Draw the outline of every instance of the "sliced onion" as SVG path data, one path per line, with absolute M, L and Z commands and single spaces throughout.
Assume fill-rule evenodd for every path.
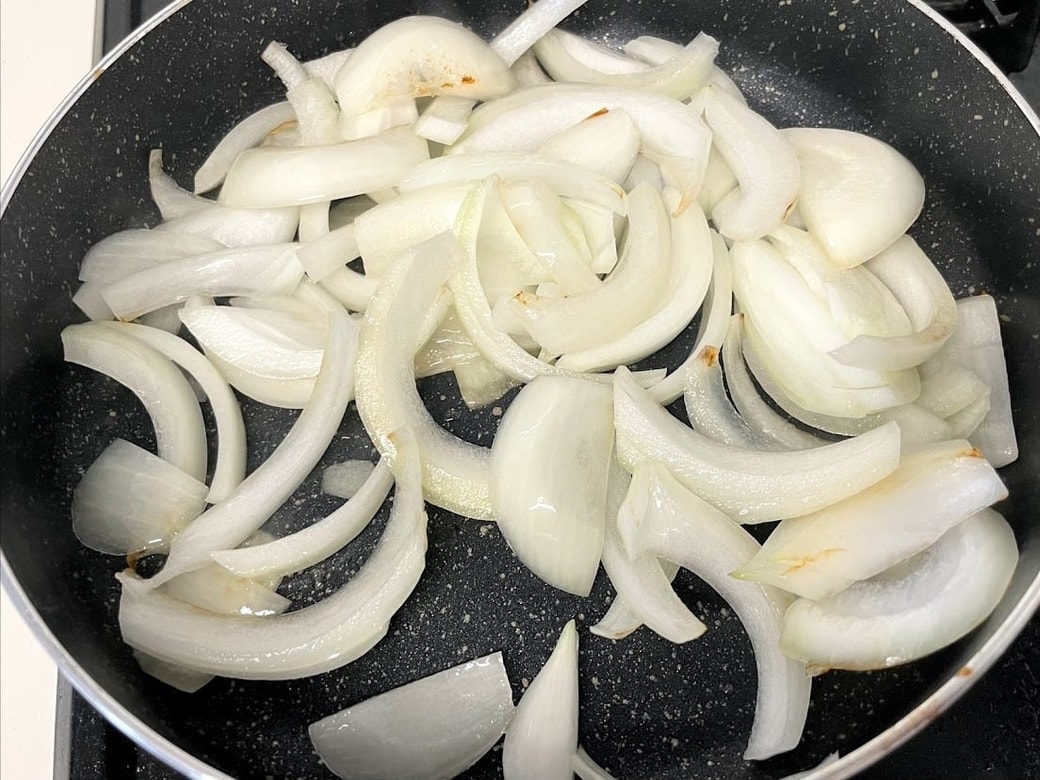
M 325 494 L 345 499 L 349 499 L 357 493 L 369 478 L 377 466 L 366 460 L 348 460 L 335 463 L 325 467 L 322 473 L 321 490 Z
M 308 733 L 316 751 L 333 774 L 346 780 L 437 780 L 455 777 L 481 758 L 501 737 L 513 714 L 512 692 L 501 653 L 494 653 L 382 693 L 311 724 Z
M 504 780 L 572 780 L 571 760 L 577 749 L 579 702 L 578 673 L 578 637 L 573 619 L 565 625 L 551 655 L 522 696 L 506 732 L 502 758 Z
M 159 456 L 197 481 L 204 482 L 207 471 L 207 442 L 204 422 L 195 393 L 185 377 L 170 360 L 153 348 L 125 332 L 112 329 L 104 323 L 84 323 L 66 327 L 61 334 L 65 360 L 102 373 L 128 388 L 140 401 L 148 413 L 154 426 Z
M 123 640 L 132 647 L 167 662 L 206 673 L 245 679 L 292 679 L 333 670 L 361 657 L 385 636 L 390 619 L 413 591 L 425 565 L 427 515 L 423 508 L 418 448 L 411 433 L 403 430 L 394 436 L 397 455 L 395 466 L 396 490 L 388 524 L 377 546 L 360 571 L 340 590 L 317 604 L 280 615 L 267 617 L 216 615 L 178 601 L 151 587 L 152 580 L 140 580 L 126 572 L 116 576 L 123 585 L 119 616 Z
M 335 434 L 353 390 L 354 361 L 356 353 L 357 325 L 346 313 L 331 313 L 329 340 L 325 350 L 322 368 L 308 402 L 288 433 L 265 462 L 258 467 L 225 499 L 214 505 L 175 538 L 165 565 L 157 575 L 146 581 L 146 587 L 153 588 L 179 574 L 201 567 L 209 562 L 211 552 L 235 547 L 257 530 L 294 491 L 320 459 Z
M 428 157 L 426 141 L 405 130 L 393 130 L 376 136 L 329 145 L 284 148 L 266 147 L 247 150 L 240 155 L 230 169 L 219 196 L 221 204 L 241 208 L 275 208 L 327 201 L 368 193 L 396 186 L 410 169 Z
M 154 228 L 154 232 L 167 232 L 211 238 L 228 247 L 247 247 L 285 243 L 293 240 L 299 223 L 299 209 L 294 207 L 270 209 L 250 208 L 233 208 L 217 204 L 218 207 L 203 210 L 164 222 Z
M 705 212 L 710 214 L 724 197 L 735 191 L 738 186 L 738 182 L 733 172 L 717 147 L 713 144 L 710 151 L 701 187 L 698 192 L 698 201 Z
M 453 369 L 462 399 L 470 409 L 478 409 L 498 400 L 510 389 L 520 384 L 482 357 L 457 366 Z
M 541 376 L 524 386 L 505 411 L 492 444 L 490 466 L 491 504 L 501 532 L 518 558 L 546 583 L 571 593 L 587 597 L 598 571 L 604 536 L 608 472 L 613 444 L 612 392 L 608 386 L 577 378 Z
M 173 219 L 203 210 L 212 208 L 216 205 L 214 201 L 204 198 L 181 188 L 173 178 L 163 171 L 162 149 L 154 149 L 150 152 L 148 165 L 149 175 L 150 193 L 153 201 L 159 210 L 163 220 Z
M 303 67 L 309 75 L 321 78 L 330 88 L 334 87 L 335 77 L 344 62 L 353 54 L 354 48 L 349 48 L 335 51 L 321 57 L 303 62 Z
M 185 693 L 194 693 L 214 679 L 213 675 L 198 672 L 171 664 L 138 651 L 134 650 L 133 655 L 138 664 L 145 673 L 166 684 Z
M 320 237 L 303 243 L 297 252 L 298 259 L 310 279 L 317 281 L 321 281 L 334 271 L 343 267 L 360 256 L 354 225 L 350 224 L 327 232 Z
M 950 644 L 974 629 L 994 610 L 1007 589 L 1019 557 L 1013 531 L 1001 515 L 990 509 L 983 509 L 945 532 L 932 546 L 893 567 L 820 601 L 797 599 L 786 612 L 781 642 L 784 652 L 818 670 L 836 668 L 861 670 L 885 668 L 915 660 Z
M 661 65 L 678 55 L 684 48 L 681 44 L 652 36 L 639 36 L 623 44 L 622 50 L 628 55 L 653 66 Z M 741 91 L 725 71 L 714 65 L 707 82 L 742 102 L 746 101 Z
M 778 588 L 733 580 L 728 573 L 756 554 L 760 547 L 754 538 L 729 518 L 680 485 L 661 464 L 651 464 L 645 512 L 619 515 L 619 529 L 631 555 L 648 554 L 667 558 L 690 570 L 723 596 L 739 617 L 752 643 L 758 674 L 758 688 L 754 720 L 744 759 L 761 760 L 794 748 L 800 740 L 808 709 L 811 685 L 803 664 L 785 657 L 779 646 L 782 619 L 791 599 Z
M 640 136 L 638 126 L 624 110 L 606 111 L 595 113 L 578 123 L 551 137 L 538 150 L 540 154 L 590 169 L 619 183 L 624 182 L 634 162 L 640 146 Z
M 167 461 L 123 439 L 115 439 L 88 468 L 73 491 L 71 510 L 73 532 L 83 545 L 103 553 L 121 555 L 165 550 L 174 535 L 205 509 L 206 486 Z
M 810 232 L 820 240 L 830 257 L 841 267 L 854 266 L 878 254 L 903 234 L 920 213 L 925 195 L 924 181 L 910 162 L 892 147 L 878 139 L 851 131 L 823 128 L 789 128 L 781 132 L 797 155 L 803 174 L 799 193 L 800 211 Z
M 324 274 L 319 284 L 323 290 L 327 292 L 344 307 L 350 311 L 362 312 L 366 309 L 374 294 L 379 280 L 357 272 L 344 266 Z
M 239 576 L 255 579 L 293 574 L 326 559 L 354 539 L 371 521 L 386 498 L 393 483 L 393 475 L 386 463 L 381 461 L 349 501 L 327 516 L 292 534 L 260 544 L 214 552 L 211 557 L 222 567 Z
M 254 112 L 239 122 L 223 136 L 200 167 L 196 170 L 194 180 L 194 192 L 199 193 L 208 192 L 221 184 L 232 164 L 239 154 L 247 149 L 260 145 L 266 137 L 284 125 L 296 122 L 296 116 L 292 106 L 287 102 L 278 102 Z
M 281 614 L 289 608 L 291 602 L 268 587 L 256 581 L 238 576 L 217 565 L 210 565 L 174 577 L 162 586 L 162 592 L 175 599 L 217 615 L 246 615 L 264 617 Z
M 159 230 L 131 229 L 115 233 L 103 239 L 89 249 L 81 262 L 79 277 L 82 281 L 102 283 L 110 282 L 144 269 L 170 261 L 221 250 L 225 247 L 220 242 L 205 236 L 181 235 Z
M 735 576 L 771 584 L 815 601 L 840 592 L 853 583 L 868 578 L 925 549 L 956 524 L 972 514 L 1006 497 L 1008 491 L 988 461 L 964 440 L 953 440 L 917 446 L 904 454 L 897 469 L 886 478 L 863 491 L 812 514 L 784 520 L 774 531 L 755 558 L 744 564 Z
M 614 408 L 619 459 L 630 470 L 643 461 L 664 462 L 683 485 L 743 524 L 808 514 L 861 491 L 894 471 L 899 462 L 900 436 L 898 425 L 891 423 L 852 439 L 802 451 L 765 452 L 720 444 L 680 423 L 635 383 L 628 371 L 622 367 L 615 372 Z

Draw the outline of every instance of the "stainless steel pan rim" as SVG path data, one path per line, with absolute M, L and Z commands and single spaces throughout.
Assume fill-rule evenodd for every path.
M 810 780 L 830 780 L 850 777 L 872 765 L 933 722 L 973 685 L 975 681 L 997 661 L 1040 608 L 1040 577 L 1038 573 L 1003 622 L 959 670 L 926 699 L 887 729 L 834 763 L 805 775 Z M 18 611 L 66 677 L 85 700 L 123 733 L 154 756 L 190 778 L 224 780 L 232 779 L 163 737 L 116 700 L 91 677 L 55 637 L 28 598 L 12 572 L 5 555 L 0 550 L 0 585 L 9 595 Z M 106 69 L 161 23 L 193 0 L 176 0 L 114 47 L 74 88 L 50 116 L 19 160 L 0 193 L 0 215 L 5 211 L 16 188 L 30 164 L 57 124 L 83 94 Z M 940 27 L 973 56 L 1003 88 L 1040 137 L 1040 117 L 992 60 L 952 24 L 921 0 L 904 0 Z

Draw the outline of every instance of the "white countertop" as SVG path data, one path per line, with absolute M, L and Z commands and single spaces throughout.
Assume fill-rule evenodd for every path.
M 0 6 L 0 176 L 5 182 L 21 155 L 51 113 L 91 67 L 93 55 L 95 0 L 4 0 Z M 57 672 L 54 664 L 24 623 L 5 591 L 0 616 L 0 778 L 7 780 L 34 780 L 53 777 L 54 718 Z

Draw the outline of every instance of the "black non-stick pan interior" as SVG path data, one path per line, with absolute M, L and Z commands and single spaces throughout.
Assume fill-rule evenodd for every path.
M 566 24 L 612 43 L 645 33 L 685 41 L 703 29 L 722 41 L 719 60 L 757 108 L 778 125 L 832 126 L 867 132 L 893 144 L 920 168 L 929 187 L 925 210 L 912 232 L 945 274 L 957 296 L 989 291 L 1001 310 L 1022 457 L 1003 472 L 1012 496 L 1003 506 L 1023 548 L 1023 561 L 1005 602 L 979 633 L 919 663 L 875 674 L 829 673 L 817 679 L 802 747 L 759 765 L 742 761 L 756 694 L 753 657 L 740 623 L 711 590 L 686 572 L 675 581 L 679 593 L 710 628 L 704 638 L 676 647 L 644 629 L 617 644 L 586 631 L 606 610 L 613 593 L 603 573 L 587 600 L 566 595 L 543 584 L 516 562 L 494 525 L 458 518 L 431 507 L 427 572 L 380 645 L 352 665 L 311 679 L 276 683 L 217 680 L 191 696 L 174 691 L 142 674 L 118 634 L 116 573 L 124 562 L 83 549 L 71 533 L 70 491 L 93 458 L 117 435 L 150 447 L 155 442 L 147 415 L 125 389 L 84 369 L 63 365 L 58 334 L 65 324 L 82 319 L 70 302 L 79 261 L 89 246 L 113 231 L 159 221 L 148 195 L 145 164 L 150 148 L 162 147 L 168 169 L 185 185 L 212 145 L 238 118 L 281 97 L 281 88 L 258 55 L 273 38 L 304 59 L 354 44 L 382 23 L 410 13 L 444 14 L 491 36 L 527 4 L 475 0 L 362 3 L 195 0 L 164 21 L 104 69 L 56 126 L 23 175 L 2 216 L 2 548 L 12 574 L 50 632 L 100 688 L 164 739 L 235 777 L 322 777 L 324 772 L 305 735 L 309 722 L 387 689 L 491 651 L 502 650 L 517 695 L 545 661 L 564 622 L 576 617 L 581 637 L 581 739 L 590 754 L 619 777 L 775 777 L 814 765 L 831 752 L 847 753 L 893 724 L 959 669 L 1023 594 L 1040 564 L 1040 480 L 1040 339 L 1040 138 L 994 76 L 941 27 L 904 0 L 630 2 L 592 0 Z M 280 590 L 300 607 L 330 593 L 359 568 L 385 522 L 385 511 L 365 534 L 326 564 L 288 579 Z M 472 441 L 489 445 L 498 418 L 492 409 L 468 412 L 450 379 L 432 379 L 421 385 L 434 415 Z M 282 534 L 328 512 L 336 504 L 320 493 L 316 472 L 267 527 Z M 277 443 L 295 416 L 243 401 L 255 466 Z M 325 462 L 375 455 L 352 408 Z M 467 776 L 497 777 L 500 753 L 492 750 Z M 657 361 L 676 363 L 689 334 Z

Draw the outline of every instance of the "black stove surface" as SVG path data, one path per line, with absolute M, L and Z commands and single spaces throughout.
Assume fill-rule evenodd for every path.
M 1040 616 L 1034 618 L 1005 654 L 948 712 L 922 733 L 859 776 L 864 780 L 1040 780 Z M 181 775 L 139 748 L 95 711 L 65 680 L 60 681 L 55 760 L 55 780 L 177 780 Z M 1040 56 L 1036 55 L 1037 29 L 1040 18 L 1040 0 L 929 0 L 929 4 L 945 15 L 982 48 L 1008 73 L 1034 106 L 1040 106 Z M 103 0 L 102 45 L 107 52 L 139 25 L 166 6 L 168 0 Z

